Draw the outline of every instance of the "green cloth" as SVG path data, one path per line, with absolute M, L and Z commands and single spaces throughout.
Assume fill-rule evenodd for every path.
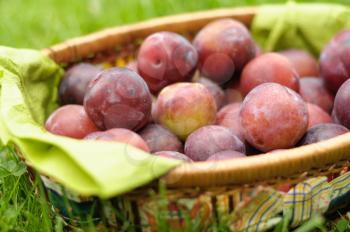
M 0 136 L 3 144 L 15 144 L 21 151 L 27 162 L 38 171 L 53 178 L 74 191 L 83 195 L 93 195 L 105 198 L 114 196 L 131 190 L 155 179 L 180 164 L 180 161 L 173 160 L 152 156 L 144 152 L 126 145 L 92 141 L 81 141 L 53 135 L 45 131 L 43 125 L 46 118 L 57 106 L 57 87 L 63 72 L 55 63 L 37 51 L 16 49 L 0 47 Z M 317 55 L 324 45 L 335 33 L 343 28 L 350 26 L 350 18 L 349 9 L 344 6 L 316 4 L 299 4 L 290 3 L 285 6 L 271 6 L 261 7 L 252 25 L 253 36 L 265 50 L 283 49 L 292 47 L 305 48 Z
M 265 51 L 281 50 L 289 48 L 299 48 L 308 50 L 315 55 L 319 55 L 319 54 L 327 42 L 339 31 L 345 28 L 350 28 L 350 9 L 345 6 L 333 4 L 298 4 L 291 2 L 285 5 L 269 5 L 259 8 L 259 12 L 253 21 L 252 28 L 252 32 L 253 36 L 257 42 L 263 49 Z
M 46 118 L 57 106 L 57 87 L 63 72 L 58 65 L 37 51 L 16 49 L 0 47 L 0 81 L 1 85 L 0 100 L 0 131 L 1 139 L 4 144 L 14 143 L 21 151 L 26 160 L 39 172 L 50 176 L 71 189 L 82 195 L 94 195 L 104 198 L 123 193 L 140 186 L 162 175 L 179 164 L 179 161 L 153 156 L 133 147 L 122 144 L 103 142 L 77 140 L 54 135 L 46 132 L 43 126 Z

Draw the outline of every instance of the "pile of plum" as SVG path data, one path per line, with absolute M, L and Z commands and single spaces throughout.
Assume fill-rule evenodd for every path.
M 159 32 L 146 37 L 138 51 L 137 59 L 124 67 L 114 67 L 104 70 L 99 66 L 86 63 L 77 64 L 68 69 L 60 84 L 59 94 L 61 106 L 47 119 L 46 128 L 49 132 L 78 139 L 120 142 L 139 148 L 154 155 L 180 159 L 188 162 L 212 160 L 224 160 L 253 154 L 268 153 L 325 140 L 347 132 L 350 127 L 350 80 L 346 80 L 350 77 L 350 29 L 339 32 L 325 47 L 318 61 L 305 51 L 294 49 L 264 54 L 255 43 L 246 27 L 239 22 L 231 19 L 223 19 L 212 22 L 199 31 L 192 43 L 182 36 L 171 32 Z

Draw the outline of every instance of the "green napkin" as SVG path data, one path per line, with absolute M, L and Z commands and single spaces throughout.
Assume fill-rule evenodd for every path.
M 308 50 L 315 55 L 319 55 L 319 54 L 327 42 L 340 30 L 346 28 L 350 28 L 350 8 L 341 5 L 331 4 L 298 4 L 291 2 L 285 5 L 272 5 L 262 6 L 253 21 L 252 28 L 252 33 L 258 44 L 266 51 L 280 50 L 288 48 L 299 48 Z
M 165 173 L 179 164 L 179 161 L 153 156 L 126 144 L 115 144 L 106 142 L 86 141 L 77 140 L 53 135 L 45 131 L 43 127 L 45 119 L 57 106 L 57 87 L 63 72 L 58 65 L 37 51 L 16 49 L 0 47 L 0 133 L 1 139 L 4 144 L 14 143 L 20 149 L 27 162 L 41 173 L 48 175 L 79 194 L 86 195 L 93 195 L 105 198 L 126 192 L 149 182 Z

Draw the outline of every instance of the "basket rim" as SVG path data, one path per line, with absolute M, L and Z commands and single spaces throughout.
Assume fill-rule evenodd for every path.
M 279 178 L 282 182 L 290 177 L 294 175 L 315 172 L 323 168 L 334 168 L 334 164 L 342 164 L 350 159 L 350 132 L 343 135 L 324 141 L 304 146 L 281 151 L 277 153 L 251 156 L 242 159 L 238 159 L 222 161 L 187 163 L 183 164 L 171 171 L 163 177 L 167 186 L 171 188 L 212 187 L 215 186 L 241 185 Z M 258 11 L 258 7 L 245 7 L 241 8 L 227 8 L 195 12 L 157 18 L 137 23 L 107 29 L 84 36 L 68 40 L 66 42 L 44 49 L 42 52 L 58 63 L 72 62 L 88 56 L 92 53 L 98 53 L 119 44 L 130 42 L 136 39 L 145 37 L 155 31 L 166 30 L 177 32 L 183 32 L 187 30 L 198 29 L 213 20 L 223 18 L 234 18 L 242 22 L 247 25 L 249 25 Z
M 331 139 L 312 144 L 294 148 L 283 150 L 277 153 L 269 153 L 250 156 L 244 158 L 221 161 L 186 163 L 176 168 L 164 177 L 167 184 L 170 188 L 193 187 L 193 182 L 198 187 L 206 187 L 232 185 L 242 185 L 267 182 L 277 178 L 281 182 L 289 180 L 294 176 L 301 180 L 311 175 L 326 171 L 321 169 L 326 169 L 330 171 L 338 166 L 342 167 L 345 162 L 349 161 L 350 157 L 350 132 Z
M 106 50 L 109 48 L 114 48 L 116 44 L 130 42 L 136 39 L 143 38 L 154 32 L 162 30 L 177 32 L 183 32 L 195 28 L 197 29 L 202 27 L 210 21 L 222 18 L 234 18 L 240 21 L 246 25 L 249 25 L 259 8 L 254 6 L 252 7 L 220 8 L 204 11 L 191 12 L 154 18 L 134 23 L 122 25 L 110 28 L 103 29 L 100 31 L 86 35 L 73 38 L 47 48 L 43 49 L 42 52 L 58 63 L 64 63 L 68 61 L 76 61 L 83 57 Z

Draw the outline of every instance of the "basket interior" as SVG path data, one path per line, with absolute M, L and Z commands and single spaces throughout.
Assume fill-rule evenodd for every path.
M 247 158 L 222 162 L 201 162 L 190 164 L 184 164 L 169 173 L 164 179 L 169 188 L 191 189 L 195 187 L 210 188 L 214 191 L 221 191 L 225 188 L 243 187 L 241 185 L 252 186 L 257 184 L 270 185 L 275 185 L 286 182 L 295 183 L 312 176 L 328 175 L 334 173 L 338 173 L 349 165 L 350 134 L 346 134 L 333 139 L 318 143 L 292 149 L 281 151 L 280 155 L 268 154 L 252 156 Z M 257 8 L 240 8 L 238 9 L 231 9 L 215 10 L 161 18 L 135 24 L 109 29 L 90 35 L 66 41 L 65 43 L 54 46 L 43 51 L 47 55 L 66 68 L 78 62 L 87 62 L 102 65 L 103 67 L 124 66 L 135 58 L 139 47 L 145 37 L 157 31 L 171 31 L 179 33 L 191 40 L 199 29 L 211 21 L 222 18 L 233 18 L 240 21 L 249 27 L 257 11 Z

